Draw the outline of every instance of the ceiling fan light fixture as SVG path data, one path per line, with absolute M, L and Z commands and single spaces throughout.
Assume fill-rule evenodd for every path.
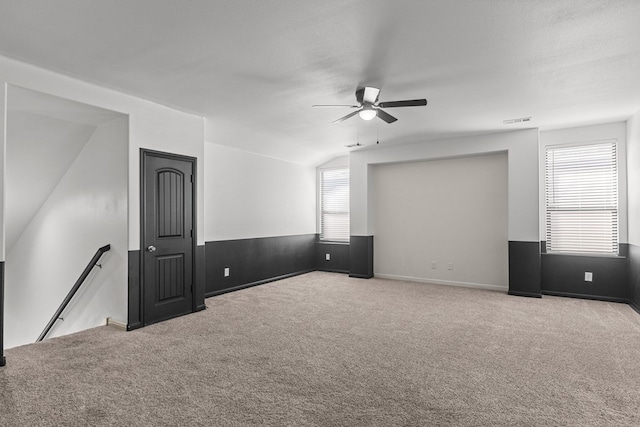
M 340 123 L 358 114 L 362 120 L 370 121 L 377 117 L 389 124 L 397 121 L 397 118 L 388 113 L 383 109 L 388 108 L 425 106 L 427 106 L 427 100 L 423 99 L 403 100 L 378 103 L 378 97 L 380 90 L 372 87 L 365 87 L 356 89 L 356 99 L 359 105 L 312 105 L 315 107 L 338 107 L 342 106 L 357 109 L 348 114 L 333 121 L 333 123 Z
M 364 108 L 357 114 L 364 120 L 371 120 L 377 116 L 377 112 L 373 109 L 368 108 Z

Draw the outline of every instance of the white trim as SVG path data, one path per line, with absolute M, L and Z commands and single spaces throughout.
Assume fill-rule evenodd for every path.
M 350 219 L 349 206 L 347 206 L 347 212 L 339 212 L 345 214 L 347 222 L 347 230 L 341 230 L 341 227 L 338 227 L 338 230 L 347 232 L 346 239 L 332 239 L 325 237 L 325 231 L 323 228 L 324 211 L 323 198 L 323 184 L 324 186 L 323 173 L 331 171 L 340 171 L 338 172 L 346 171 L 347 186 L 347 190 L 350 194 L 349 182 L 350 178 L 350 170 L 348 165 L 346 166 L 337 166 L 317 168 L 317 222 L 319 241 L 331 243 L 349 243 L 350 239 L 350 228 L 348 223 Z M 347 194 L 345 201 L 349 204 L 349 194 Z M 328 230 L 332 232 L 337 230 Z
M 499 291 L 508 292 L 508 286 L 485 284 L 469 282 L 461 282 L 417 277 L 385 274 L 380 274 L 376 273 L 374 277 L 378 278 L 394 280 L 406 281 L 440 285 L 460 287 L 479 289 Z
M 106 326 L 112 326 L 122 330 L 127 330 L 127 326 L 126 323 L 121 322 L 108 317 L 106 320 Z
M 550 146 L 584 144 L 615 140 L 617 144 L 618 160 L 618 243 L 628 243 L 628 222 L 627 201 L 628 197 L 627 182 L 627 156 L 626 152 L 627 146 L 627 125 L 625 120 L 618 122 L 609 122 L 600 124 L 550 130 L 540 132 L 539 193 L 540 200 L 539 204 L 540 212 L 539 216 L 540 222 L 540 240 L 544 241 L 546 237 L 546 215 L 545 192 L 545 163 L 544 158 L 546 148 Z
M 548 253 L 563 253 L 574 252 L 600 254 L 618 254 L 621 241 L 621 234 L 626 234 L 626 227 L 621 226 L 626 218 L 621 218 L 621 208 L 626 209 L 626 205 L 622 206 L 627 187 L 620 189 L 624 174 L 620 169 L 626 162 L 620 150 L 622 145 L 618 138 L 601 138 L 580 142 L 575 141 L 564 143 L 550 144 L 544 145 L 544 166 L 542 191 L 545 197 L 543 205 L 544 227 Z M 611 174 L 605 177 L 598 174 L 594 176 L 576 175 L 576 166 L 582 165 L 584 161 L 591 162 L 593 154 L 588 152 L 586 160 L 584 150 L 596 146 L 603 146 L 603 150 L 607 150 L 607 159 L 613 159 L 615 179 Z M 572 187 L 562 186 L 557 190 L 554 183 L 561 180 L 567 171 L 570 175 L 574 184 Z M 598 215 L 601 211 L 604 217 L 591 218 L 586 221 L 589 225 L 585 226 L 583 222 L 584 215 Z M 585 197 L 582 190 L 587 182 L 594 190 Z M 555 155 L 559 151 L 561 162 L 558 168 Z M 557 220 L 554 227 L 549 226 L 555 213 Z M 552 183 L 551 190 L 546 184 Z M 572 150 L 566 155 L 566 149 Z M 612 202 L 611 196 L 616 196 Z M 560 199 L 559 204 L 554 201 Z M 606 219 L 607 214 L 612 215 Z

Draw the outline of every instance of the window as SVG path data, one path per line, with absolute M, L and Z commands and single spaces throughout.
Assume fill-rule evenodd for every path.
M 321 240 L 336 241 L 343 241 L 348 242 L 350 234 L 349 219 L 349 168 L 336 168 L 334 169 L 325 169 L 320 171 L 320 208 L 321 212 L 320 225 L 321 231 L 320 236 Z
M 618 252 L 618 182 L 616 141 L 577 145 L 548 147 L 546 151 L 545 191 L 546 199 L 546 229 L 547 251 L 554 252 L 605 253 L 614 254 Z

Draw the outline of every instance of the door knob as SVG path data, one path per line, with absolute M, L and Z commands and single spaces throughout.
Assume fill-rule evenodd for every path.
M 155 251 L 156 251 L 156 247 L 152 245 L 150 245 L 149 247 L 148 245 L 147 251 L 151 253 Z

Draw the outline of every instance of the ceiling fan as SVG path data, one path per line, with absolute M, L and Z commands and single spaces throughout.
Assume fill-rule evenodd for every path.
M 314 105 L 311 107 L 337 107 L 356 108 L 359 109 L 342 117 L 332 123 L 338 123 L 350 118 L 358 114 L 363 120 L 371 120 L 376 116 L 388 123 L 393 123 L 398 119 L 381 109 L 384 108 L 391 108 L 404 107 L 423 106 L 427 105 L 427 99 L 419 99 L 398 101 L 378 102 L 380 89 L 371 87 L 365 87 L 363 88 L 358 88 L 355 93 L 357 101 L 360 105 Z

